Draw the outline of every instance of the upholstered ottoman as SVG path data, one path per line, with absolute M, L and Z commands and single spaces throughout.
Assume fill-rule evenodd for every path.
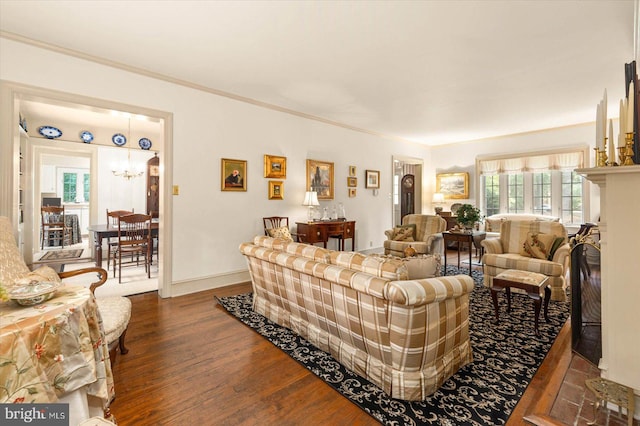
M 544 290 L 544 317 L 548 323 L 548 306 L 551 294 L 551 290 L 548 284 L 548 276 L 539 273 L 509 269 L 499 274 L 493 278 L 491 292 L 495 311 L 496 323 L 499 321 L 499 311 L 497 293 L 500 289 L 505 289 L 507 297 L 507 312 L 511 311 L 511 287 L 524 290 L 530 298 L 534 300 L 534 312 L 535 316 L 534 323 L 535 336 L 539 336 L 538 324 L 538 320 L 541 308 L 541 294 Z

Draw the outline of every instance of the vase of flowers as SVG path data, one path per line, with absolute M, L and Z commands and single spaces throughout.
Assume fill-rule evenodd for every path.
M 457 211 L 457 221 L 463 228 L 468 230 L 472 230 L 476 222 L 480 221 L 481 218 L 479 209 L 475 207 L 470 204 L 462 204 Z

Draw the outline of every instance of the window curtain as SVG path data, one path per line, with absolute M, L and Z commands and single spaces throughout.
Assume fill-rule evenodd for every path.
M 584 153 L 581 151 L 572 152 L 554 153 L 542 155 L 535 155 L 519 154 L 518 156 L 496 159 L 485 159 L 479 160 L 479 164 L 480 174 L 490 175 L 497 174 L 513 174 L 525 172 L 541 172 L 553 170 L 570 171 L 576 168 L 584 167 Z

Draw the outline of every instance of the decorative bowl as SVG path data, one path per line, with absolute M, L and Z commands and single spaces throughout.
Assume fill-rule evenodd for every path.
M 22 306 L 33 306 L 49 300 L 53 297 L 56 291 L 63 284 L 56 282 L 31 282 L 31 283 L 14 288 L 8 294 L 10 299 Z

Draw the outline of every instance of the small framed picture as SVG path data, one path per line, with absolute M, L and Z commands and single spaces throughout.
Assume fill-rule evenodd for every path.
M 356 188 L 348 188 L 348 195 L 351 199 L 352 198 L 356 196 Z
M 247 191 L 247 160 L 238 160 L 221 158 L 221 187 L 222 191 Z
M 269 200 L 283 200 L 284 198 L 284 182 L 282 181 L 269 181 Z
M 286 157 L 277 156 L 269 155 L 264 155 L 264 178 L 275 178 L 282 179 L 286 178 Z
M 355 177 L 356 175 L 356 166 L 349 166 L 349 176 L 351 177 Z
M 334 163 L 330 162 L 307 159 L 306 162 L 306 185 L 307 191 L 316 191 L 318 200 L 330 200 L 334 199 Z
M 371 170 L 366 170 L 365 187 L 367 188 L 376 189 L 380 188 L 380 173 L 379 171 Z
M 347 186 L 350 187 L 357 187 L 357 178 L 355 177 L 347 177 Z

